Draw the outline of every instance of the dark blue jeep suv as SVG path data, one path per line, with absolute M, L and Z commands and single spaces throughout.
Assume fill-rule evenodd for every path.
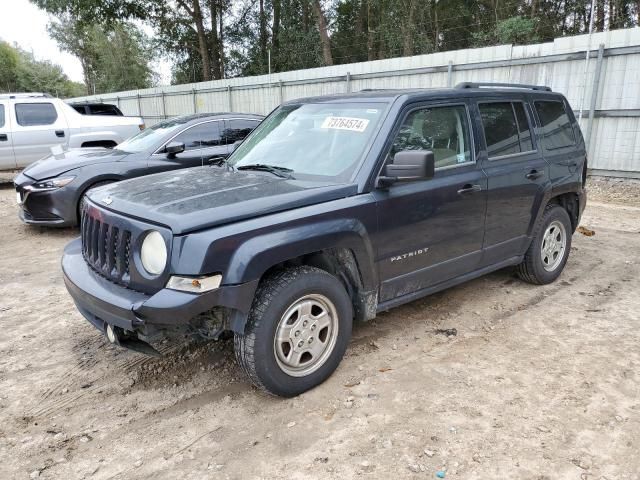
M 156 340 L 186 333 L 213 339 L 225 331 L 234 332 L 237 360 L 254 384 L 277 395 L 294 396 L 321 383 L 337 368 L 349 341 L 353 320 L 371 320 L 377 313 L 504 267 L 515 266 L 522 280 L 537 284 L 551 283 L 562 273 L 571 247 L 571 240 L 585 206 L 586 157 L 584 140 L 567 99 L 546 87 L 466 83 L 451 89 L 370 91 L 289 101 L 274 110 L 226 160 L 213 161 L 212 165 L 147 176 L 91 190 L 81 213 L 81 237 L 67 245 L 62 262 L 66 285 L 81 313 L 115 344 L 153 354 Z

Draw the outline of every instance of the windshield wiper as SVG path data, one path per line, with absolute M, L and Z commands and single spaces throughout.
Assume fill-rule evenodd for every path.
M 235 168 L 238 170 L 246 170 L 263 171 L 271 173 L 279 177 L 291 179 L 293 176 L 289 174 L 294 171 L 289 168 L 271 165 L 265 164 L 250 164 L 248 165 L 242 165 Z

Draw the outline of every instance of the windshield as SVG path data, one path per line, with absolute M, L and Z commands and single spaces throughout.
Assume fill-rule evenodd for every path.
M 155 149 L 160 147 L 163 138 L 168 134 L 172 132 L 176 132 L 189 120 L 179 117 L 157 123 L 150 127 L 146 128 L 139 133 L 117 145 L 116 149 L 130 153 L 136 153 Z
M 334 180 L 344 181 L 348 180 L 359 162 L 366 146 L 371 138 L 381 117 L 385 105 L 376 103 L 345 103 L 335 104 L 323 103 L 319 104 L 285 105 L 279 108 L 256 128 L 254 132 L 235 151 L 228 162 L 236 167 L 260 164 L 290 169 L 296 178 L 301 174 L 322 177 L 330 177 Z

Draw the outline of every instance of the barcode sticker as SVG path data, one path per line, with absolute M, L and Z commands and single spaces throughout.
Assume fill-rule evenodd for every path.
M 325 119 L 321 126 L 322 129 L 333 129 L 346 130 L 358 132 L 364 132 L 368 125 L 369 121 L 368 119 L 355 118 L 351 117 L 336 117 L 330 116 Z

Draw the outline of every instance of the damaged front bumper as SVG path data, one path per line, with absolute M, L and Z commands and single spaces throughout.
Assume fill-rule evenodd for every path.
M 228 328 L 235 330 L 242 327 L 250 308 L 257 281 L 238 285 L 224 285 L 215 290 L 199 294 L 178 291 L 165 288 L 151 295 L 135 291 L 116 284 L 100 276 L 89 267 L 82 256 L 81 240 L 77 239 L 66 245 L 62 259 L 62 267 L 65 285 L 81 314 L 104 334 L 108 325 L 122 329 L 127 340 L 120 342 L 121 346 L 148 353 L 154 353 L 148 342 L 164 332 L 186 330 L 193 318 L 216 307 L 225 307 L 231 311 Z

